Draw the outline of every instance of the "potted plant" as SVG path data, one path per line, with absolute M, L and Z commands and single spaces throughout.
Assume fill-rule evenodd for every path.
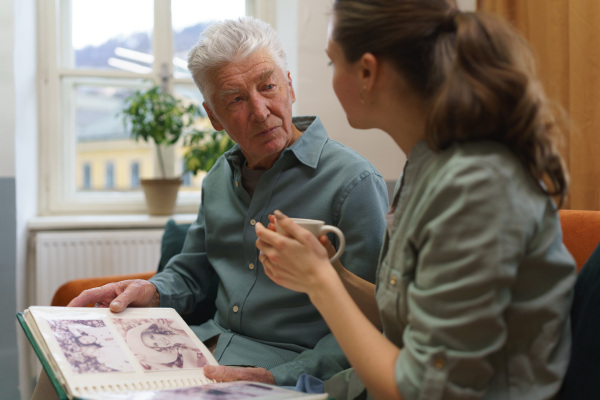
M 185 169 L 195 175 L 200 171 L 208 172 L 223 153 L 231 148 L 235 143 L 224 131 L 206 130 L 196 129 L 184 136 L 184 145 L 186 148 L 184 155 Z
M 196 117 L 202 115 L 198 105 L 191 103 L 187 104 L 182 100 L 165 91 L 160 86 L 156 85 L 146 90 L 139 90 L 126 98 L 124 107 L 121 112 L 124 124 L 130 131 L 131 137 L 137 141 L 142 140 L 155 143 L 160 173 L 160 178 L 152 179 L 141 179 L 141 184 L 144 192 L 149 213 L 153 215 L 172 215 L 178 191 L 182 181 L 180 177 L 167 177 L 163 152 L 165 146 L 171 146 L 178 142 L 185 130 L 192 126 Z

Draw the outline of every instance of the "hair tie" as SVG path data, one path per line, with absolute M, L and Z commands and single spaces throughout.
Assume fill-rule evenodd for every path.
M 444 32 L 455 32 L 456 30 L 456 23 L 455 19 L 456 17 L 460 12 L 458 8 L 453 7 L 448 9 L 445 15 L 443 20 L 440 25 L 440 30 Z

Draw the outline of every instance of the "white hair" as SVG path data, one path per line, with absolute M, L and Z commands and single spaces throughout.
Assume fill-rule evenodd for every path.
M 268 24 L 258 19 L 251 17 L 243 17 L 238 19 L 223 20 L 214 23 L 203 31 L 198 42 L 190 51 L 188 57 L 188 68 L 191 73 L 194 82 L 202 94 L 207 104 L 211 105 L 211 92 L 214 88 L 210 85 L 212 77 L 216 71 L 237 58 L 245 58 L 261 50 L 266 50 L 270 55 L 277 66 L 285 73 L 287 66 L 286 54 L 275 30 Z

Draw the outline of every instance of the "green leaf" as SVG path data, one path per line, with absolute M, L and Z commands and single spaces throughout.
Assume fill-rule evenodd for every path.
M 120 113 L 125 128 L 129 130 L 131 138 L 137 141 L 142 140 L 148 142 L 152 141 L 157 145 L 174 145 L 187 129 L 195 122 L 195 118 L 202 115 L 200 107 L 193 103 L 188 104 L 169 93 L 162 90 L 159 85 L 154 85 L 148 89 L 136 91 L 125 99 L 124 107 Z
M 186 148 L 184 156 L 186 170 L 192 172 L 195 176 L 198 171 L 209 171 L 223 153 L 231 148 L 235 143 L 224 131 L 204 130 L 195 130 L 186 136 L 184 142 Z

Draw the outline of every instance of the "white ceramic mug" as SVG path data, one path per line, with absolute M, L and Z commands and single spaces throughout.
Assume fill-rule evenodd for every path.
M 339 241 L 339 247 L 337 251 L 334 255 L 330 260 L 331 263 L 336 262 L 343 252 L 345 248 L 345 238 L 343 232 L 338 228 L 334 226 L 330 225 L 325 225 L 325 221 L 311 219 L 297 218 L 291 218 L 295 223 L 304 228 L 310 231 L 314 236 L 319 237 L 327 233 L 334 233 L 338 237 Z M 275 225 L 277 233 L 284 233 L 281 229 L 277 222 L 277 219 L 275 219 Z

